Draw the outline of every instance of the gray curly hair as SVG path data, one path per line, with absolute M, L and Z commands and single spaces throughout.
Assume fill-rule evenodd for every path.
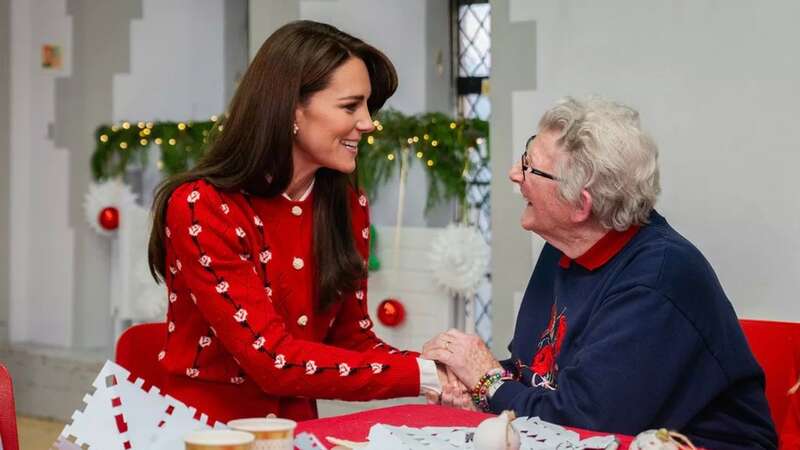
M 555 169 L 560 179 L 559 190 L 562 197 L 569 202 L 579 202 L 582 189 L 587 189 L 593 198 L 592 215 L 606 228 L 622 231 L 633 225 L 645 224 L 660 192 L 658 157 L 658 149 L 652 138 L 641 129 L 638 112 L 627 106 L 597 97 L 578 99 L 567 97 L 559 102 L 544 114 L 539 123 L 539 131 L 554 131 L 562 134 L 556 143 L 566 156 L 560 159 Z

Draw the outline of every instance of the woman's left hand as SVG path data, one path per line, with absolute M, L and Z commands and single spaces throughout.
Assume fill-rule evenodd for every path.
M 485 373 L 494 368 L 502 368 L 481 339 L 473 334 L 466 334 L 458 330 L 452 329 L 438 335 L 426 343 L 423 349 L 422 357 L 435 360 L 445 364 L 467 387 L 474 387 Z

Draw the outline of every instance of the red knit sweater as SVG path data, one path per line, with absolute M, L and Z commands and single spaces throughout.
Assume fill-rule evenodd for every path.
M 202 180 L 181 185 L 169 199 L 166 221 L 168 312 L 168 331 L 165 348 L 158 357 L 168 373 L 164 391 L 216 420 L 227 421 L 234 418 L 271 414 L 301 420 L 317 417 L 315 399 L 365 400 L 418 395 L 420 375 L 415 353 L 399 352 L 374 336 L 366 302 L 367 279 L 363 279 L 357 292 L 344 293 L 342 301 L 326 313 L 316 313 L 315 268 L 312 245 L 313 193 L 302 201 L 292 201 L 282 196 L 263 198 L 242 193 L 223 193 Z M 366 260 L 369 249 L 369 218 L 366 198 L 353 192 L 350 199 L 353 230 L 359 252 Z

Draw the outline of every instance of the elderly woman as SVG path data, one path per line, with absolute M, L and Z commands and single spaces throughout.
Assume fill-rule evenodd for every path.
M 428 341 L 422 355 L 442 362 L 468 388 L 475 405 L 494 412 L 509 409 L 523 416 L 536 416 L 561 424 L 611 432 L 635 434 L 649 428 L 666 427 L 687 434 L 696 444 L 715 449 L 775 448 L 777 440 L 765 397 L 763 373 L 750 351 L 732 307 L 713 270 L 700 251 L 676 231 L 653 208 L 660 190 L 656 143 L 640 129 L 638 112 L 630 108 L 597 98 L 582 100 L 566 98 L 544 114 L 519 163 L 510 170 L 510 180 L 519 185 L 525 204 L 520 224 L 547 241 L 530 279 L 517 320 L 510 360 L 496 361 L 479 338 L 451 330 Z M 464 406 L 464 397 L 448 383 L 442 401 Z

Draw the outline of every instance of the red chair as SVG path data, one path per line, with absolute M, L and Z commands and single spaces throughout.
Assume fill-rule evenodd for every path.
M 753 320 L 739 320 L 742 328 L 755 357 L 764 370 L 766 378 L 766 394 L 772 416 L 781 441 L 781 448 L 800 448 L 800 398 L 800 392 L 793 395 L 788 394 L 789 389 L 797 382 L 800 375 L 800 323 Z
M 117 341 L 115 358 L 117 363 L 131 372 L 132 379 L 138 377 L 146 380 L 142 388 L 149 389 L 153 384 L 163 390 L 165 374 L 158 360 L 158 354 L 163 349 L 167 332 L 167 323 L 145 323 L 132 326 L 124 331 Z
M 19 450 L 18 434 L 16 420 L 16 413 L 14 400 L 12 379 L 5 366 L 0 363 L 0 436 L 2 439 L 2 448 L 5 450 Z

